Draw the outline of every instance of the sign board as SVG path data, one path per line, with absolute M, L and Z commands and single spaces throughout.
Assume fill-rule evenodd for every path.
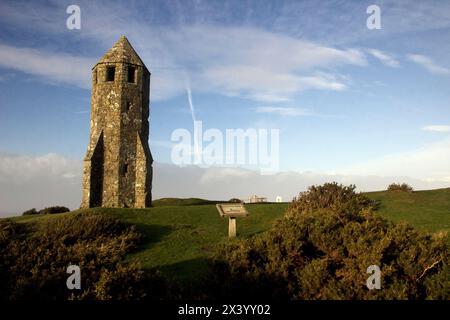
M 220 204 L 216 204 L 216 207 L 221 217 L 228 217 L 229 219 L 229 238 L 233 238 L 236 237 L 236 218 L 239 217 L 243 217 L 248 216 L 248 212 L 245 208 L 243 203 L 224 203 Z
M 243 217 L 248 216 L 248 212 L 247 211 L 242 203 L 224 203 L 222 204 L 216 204 L 216 207 L 221 217 Z

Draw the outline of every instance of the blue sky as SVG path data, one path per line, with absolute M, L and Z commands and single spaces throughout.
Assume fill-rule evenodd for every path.
M 407 177 L 424 182 L 419 187 L 450 185 L 450 14 L 450 1 L 396 1 L 127 1 L 122 2 L 44 1 L 40 2 L 4 1 L 0 2 L 0 138 L 0 180 L 6 181 L 6 171 L 24 169 L 5 165 L 10 157 L 25 156 L 30 166 L 46 155 L 54 154 L 65 161 L 81 160 L 85 153 L 89 136 L 90 68 L 122 35 L 126 35 L 151 72 L 151 149 L 156 162 L 170 164 L 170 136 L 175 128 L 193 129 L 187 94 L 190 88 L 197 119 L 203 121 L 204 128 L 249 128 L 280 129 L 280 171 L 309 172 L 350 176 Z M 81 30 L 67 30 L 66 7 L 75 3 L 81 7 Z M 381 31 L 366 28 L 367 6 L 377 4 L 381 10 Z M 368 183 L 366 189 L 376 188 Z

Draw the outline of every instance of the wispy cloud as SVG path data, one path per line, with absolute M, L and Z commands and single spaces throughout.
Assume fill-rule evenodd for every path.
M 295 70 L 295 66 L 291 66 L 288 71 L 276 70 L 275 66 L 265 65 L 258 66 L 244 65 L 230 65 L 228 66 L 214 66 L 206 70 L 202 75 L 204 79 L 204 83 L 216 92 L 225 92 L 233 96 L 238 95 L 253 100 L 267 102 L 274 102 L 289 101 L 297 93 L 307 90 L 321 90 L 340 91 L 345 90 L 348 86 L 344 79 L 338 79 L 336 75 L 329 74 L 325 77 L 323 73 L 318 72 L 304 71 L 301 73 Z
M 50 52 L 43 50 L 28 48 L 21 48 L 0 44 L 0 67 L 8 69 L 17 70 L 29 74 L 43 77 L 47 81 L 69 84 L 74 84 L 82 88 L 90 88 L 90 70 L 96 59 L 75 56 L 64 53 Z
M 382 51 L 377 49 L 368 49 L 367 51 L 373 56 L 382 62 L 384 65 L 395 68 L 400 66 L 399 62 L 394 58 L 390 55 L 385 52 Z
M 409 60 L 419 65 L 424 68 L 428 71 L 433 74 L 444 75 L 450 75 L 450 69 L 448 68 L 443 67 L 435 63 L 433 60 L 426 56 L 417 54 L 411 54 L 407 55 L 408 60 Z
M 268 113 L 275 114 L 283 116 L 307 116 L 312 114 L 308 111 L 309 110 L 299 108 L 285 107 L 262 106 L 261 106 L 260 107 L 256 107 L 255 110 L 258 113 Z
M 287 101 L 298 92 L 311 89 L 339 91 L 347 88 L 346 80 L 333 71 L 340 66 L 351 65 L 363 66 L 367 63 L 363 52 L 355 49 L 338 49 L 261 30 L 250 28 L 203 26 L 171 28 L 156 27 L 152 31 L 146 25 L 135 25 L 136 29 L 130 30 L 130 41 L 141 49 L 137 50 L 152 72 L 152 96 L 158 100 L 172 97 L 183 93 L 187 89 L 183 80 L 188 73 L 191 83 L 191 87 L 198 92 L 213 92 L 218 94 L 233 95 L 260 101 Z M 49 81 L 74 84 L 83 88 L 90 88 L 90 69 L 97 59 L 85 57 L 80 57 L 58 52 L 49 52 L 45 50 L 0 45 L 0 66 L 39 76 Z M 100 37 L 103 26 L 95 27 L 99 32 L 91 37 Z M 148 41 L 150 33 L 152 40 L 150 45 Z
M 438 132 L 450 132 L 450 126 L 448 125 L 428 125 L 430 126 L 425 126 L 421 128 L 421 129 L 425 131 Z
M 186 73 L 191 81 L 191 89 L 195 92 L 203 92 L 242 97 L 248 99 L 267 102 L 288 101 L 298 92 L 311 89 L 337 91 L 346 89 L 349 85 L 347 81 L 337 76 L 338 68 L 350 65 L 363 66 L 367 64 L 364 52 L 350 47 L 337 48 L 271 31 L 261 26 L 219 24 L 206 18 L 200 23 L 184 24 L 163 24 L 153 19 L 144 19 L 135 7 L 117 3 L 105 5 L 83 2 L 83 28 L 80 38 L 83 43 L 96 43 L 95 48 L 84 48 L 83 52 L 106 50 L 116 41 L 120 34 L 126 34 L 152 73 L 152 100 L 162 100 L 183 94 L 186 89 L 184 81 Z M 11 46 L 8 51 L 8 59 L 2 62 L 2 67 L 15 68 L 20 71 L 42 76 L 49 80 L 74 83 L 82 87 L 90 87 L 90 68 L 96 59 L 84 58 L 80 61 L 69 55 L 51 51 L 16 48 Z M 56 3 L 51 6 L 38 6 L 32 9 L 23 4 L 10 3 L 2 6 L 5 12 L 14 16 L 14 20 L 2 12 L 0 16 L 8 23 L 20 22 L 20 27 L 25 28 L 28 16 L 44 32 L 53 34 L 67 32 L 63 25 L 52 23 L 62 9 L 60 4 Z M 21 53 L 22 57 L 34 62 L 29 66 L 20 67 L 16 64 L 19 59 L 11 59 L 15 52 Z M 188 19 L 181 10 L 173 14 L 184 19 Z M 195 8 L 201 10 L 210 5 L 195 4 Z M 56 72 L 49 66 L 53 59 L 56 63 Z M 72 65 L 75 72 L 62 69 Z M 173 10 L 174 6 L 168 5 L 168 10 Z M 40 15 L 51 18 L 38 19 Z M 325 76 L 319 72 L 325 72 L 330 76 Z M 42 58 L 49 57 L 50 61 Z

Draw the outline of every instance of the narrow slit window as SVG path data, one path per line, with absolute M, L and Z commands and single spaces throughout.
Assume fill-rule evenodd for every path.
M 132 105 L 130 101 L 129 100 L 126 104 L 126 112 L 128 112 L 131 108 Z
M 123 177 L 127 175 L 128 169 L 128 164 L 123 164 L 122 169 L 122 175 Z
M 131 83 L 135 83 L 135 69 L 136 71 L 135 67 L 129 66 L 128 69 L 128 82 Z
M 115 67 L 113 66 L 108 66 L 106 70 L 106 81 L 114 81 L 115 77 Z

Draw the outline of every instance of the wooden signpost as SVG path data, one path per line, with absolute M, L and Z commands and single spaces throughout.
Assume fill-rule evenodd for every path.
M 216 204 L 216 207 L 221 217 L 228 217 L 229 219 L 229 231 L 228 233 L 230 238 L 236 237 L 236 218 L 239 217 L 244 217 L 248 216 L 248 213 L 244 206 L 244 204 L 240 203 L 225 203 L 221 204 Z

